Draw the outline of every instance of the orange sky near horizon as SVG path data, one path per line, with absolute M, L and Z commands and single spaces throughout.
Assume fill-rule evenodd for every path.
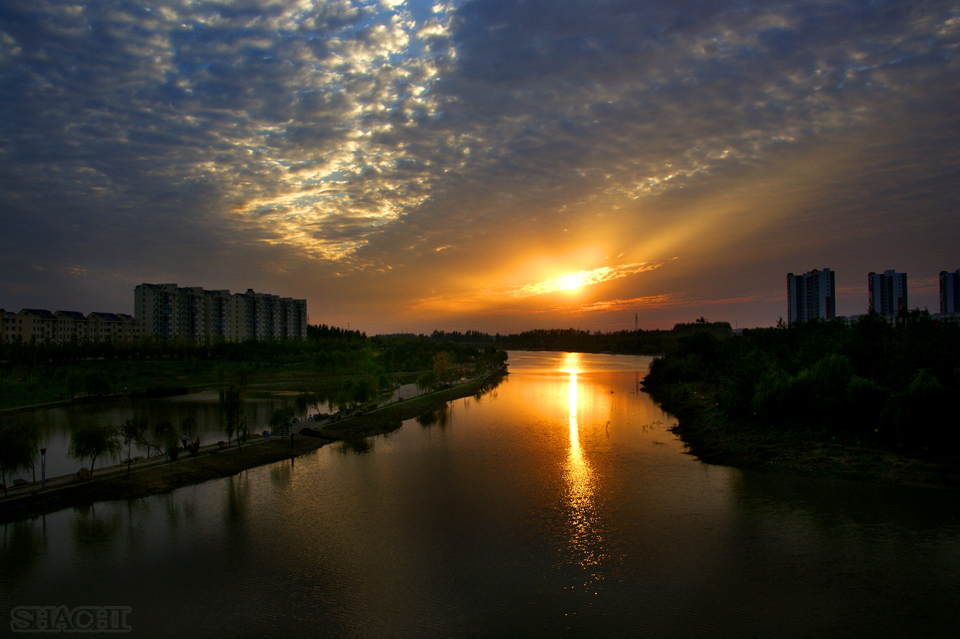
M 13 9 L 0 16 L 0 226 L 0 308 L 132 312 L 134 287 L 143 282 L 269 293 L 308 300 L 309 322 L 357 328 L 369 334 L 442 330 L 505 332 L 557 327 L 607 331 L 670 326 L 704 317 L 741 327 L 773 325 L 786 314 L 786 274 L 831 267 L 837 274 L 839 315 L 866 311 L 868 271 L 907 272 L 910 306 L 938 311 L 937 273 L 958 269 L 960 195 L 960 24 L 955 7 L 939 2 L 682 4 L 657 0 L 638 4 L 530 1 L 519 6 L 485 0 L 312 0 L 199 5 L 163 0 L 150 8 L 125 0 L 83 6 L 11 0 Z

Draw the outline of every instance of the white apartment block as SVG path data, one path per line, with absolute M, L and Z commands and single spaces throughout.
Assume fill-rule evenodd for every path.
M 251 288 L 245 293 L 230 294 L 227 290 L 208 291 L 198 287 L 179 287 L 175 284 L 144 284 L 135 287 L 135 312 L 144 336 L 152 336 L 162 341 L 181 339 L 205 343 L 273 339 L 305 339 L 307 334 L 307 320 L 306 301 L 253 292 Z
M 907 284 L 907 275 L 903 273 L 897 273 L 892 270 L 886 270 L 882 274 L 872 272 L 868 274 L 869 309 L 881 315 L 891 316 L 898 315 L 902 311 L 908 310 Z

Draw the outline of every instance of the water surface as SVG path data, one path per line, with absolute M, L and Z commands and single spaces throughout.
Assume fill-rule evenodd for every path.
M 953 636 L 960 625 L 960 504 L 957 493 L 743 472 L 696 462 L 667 428 L 675 421 L 636 388 L 649 365 L 649 358 L 547 353 L 510 353 L 511 375 L 491 392 L 451 403 L 444 412 L 407 422 L 400 430 L 354 447 L 328 446 L 310 455 L 153 498 L 105 503 L 5 526 L 0 547 L 0 614 L 18 605 L 130 605 L 135 636 L 251 636 L 410 637 L 414 636 L 843 637 Z

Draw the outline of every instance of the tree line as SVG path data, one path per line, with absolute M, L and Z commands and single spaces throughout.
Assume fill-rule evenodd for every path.
M 738 336 L 720 337 L 704 330 L 682 337 L 663 357 L 655 359 L 644 384 L 654 391 L 667 385 L 684 385 L 710 395 L 719 411 L 731 422 L 766 428 L 800 430 L 824 436 L 955 455 L 960 436 L 955 410 L 960 394 L 960 324 L 935 321 L 926 313 L 891 321 L 872 313 L 850 324 L 842 320 L 805 322 L 776 328 L 746 329 Z
M 482 349 L 450 343 L 438 343 L 428 338 L 371 338 L 347 331 L 330 331 L 325 338 L 313 338 L 304 343 L 275 345 L 279 353 L 263 342 L 224 345 L 232 356 L 240 356 L 240 364 L 228 380 L 223 368 L 206 378 L 220 387 L 221 426 L 229 442 L 235 438 L 241 448 L 250 431 L 244 411 L 244 396 L 250 373 L 265 364 L 267 378 L 283 360 L 307 364 L 298 380 L 309 388 L 297 396 L 294 406 L 274 410 L 269 423 L 273 432 L 288 432 L 293 417 L 306 416 L 311 408 L 318 414 L 322 405 L 334 406 L 340 415 L 391 396 L 397 379 L 415 380 L 421 391 L 436 389 L 465 376 L 479 375 L 503 367 L 508 355 L 491 344 Z M 197 425 L 190 417 L 178 425 L 163 421 L 151 424 L 141 415 L 119 425 L 95 424 L 82 426 L 71 434 L 70 455 L 79 461 L 89 459 L 91 474 L 99 459 L 118 457 L 125 447 L 127 454 L 126 464 L 132 463 L 132 445 L 145 450 L 147 455 L 166 455 L 174 461 L 180 452 L 177 444 L 196 435 Z M 69 394 L 81 389 L 94 396 L 109 395 L 126 378 L 141 370 L 155 371 L 161 362 L 149 362 L 146 369 L 111 359 L 83 363 L 83 367 L 50 362 L 28 366 L 7 364 L 3 384 L 8 387 L 22 381 L 25 375 L 48 387 L 66 379 Z M 39 429 L 28 412 L 17 414 L 0 412 L 0 481 L 6 491 L 8 474 L 36 467 L 43 442 Z M 198 348 L 198 360 L 178 360 L 173 369 L 180 375 L 192 370 L 205 371 L 199 356 L 206 352 Z
M 251 341 L 235 343 L 199 344 L 181 341 L 162 343 L 149 339 L 131 343 L 55 344 L 5 343 L 0 354 L 0 409 L 116 394 L 158 394 L 204 384 L 223 383 L 239 374 L 240 369 L 261 381 L 285 372 L 303 377 L 415 373 L 432 368 L 433 357 L 444 351 L 456 362 L 471 362 L 481 357 L 481 350 L 477 346 L 433 339 L 427 336 L 366 337 L 365 333 L 321 325 L 311 328 L 308 339 L 295 341 Z
M 659 355 L 672 349 L 680 338 L 693 333 L 702 332 L 712 334 L 719 338 L 729 337 L 733 332 L 729 322 L 711 322 L 702 317 L 691 323 L 677 323 L 672 329 L 638 330 L 626 330 L 610 332 L 590 331 L 570 328 L 566 329 L 537 329 L 504 336 L 496 336 L 496 346 L 509 350 L 547 350 L 604 353 Z

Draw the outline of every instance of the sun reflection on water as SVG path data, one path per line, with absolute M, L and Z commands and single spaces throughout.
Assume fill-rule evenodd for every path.
M 563 362 L 561 366 L 561 371 L 575 375 L 582 372 L 581 359 L 581 353 L 566 352 L 564 356 Z
M 574 370 L 570 370 L 569 397 L 569 419 L 570 447 L 564 474 L 567 485 L 567 507 L 571 525 L 571 546 L 580 556 L 578 562 L 584 569 L 599 564 L 601 558 L 597 551 L 598 533 L 596 529 L 596 520 L 593 473 L 580 445 L 578 416 L 578 373 Z M 564 366 L 574 363 L 569 357 Z

